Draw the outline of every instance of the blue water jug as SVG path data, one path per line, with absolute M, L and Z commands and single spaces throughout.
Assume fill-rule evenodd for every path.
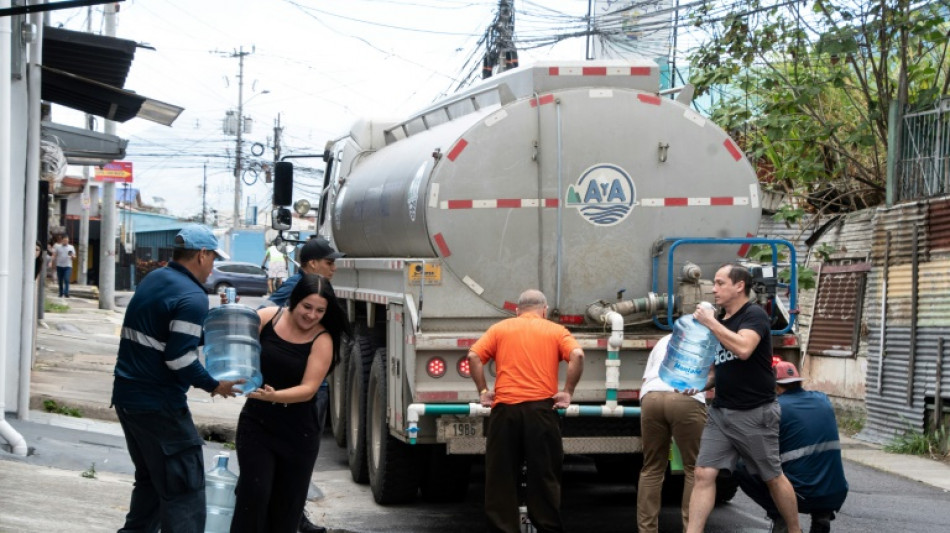
M 207 511 L 206 516 L 205 533 L 228 533 L 230 529 L 236 500 L 235 490 L 237 483 L 238 477 L 228 469 L 228 461 L 229 457 L 227 453 L 216 455 L 216 465 L 206 473 L 205 478 L 206 503 Z
M 244 305 L 233 303 L 228 303 L 210 310 L 204 324 L 205 345 L 204 350 L 206 369 L 214 379 L 235 381 L 242 378 L 247 382 L 236 386 L 244 396 L 260 387 L 263 381 L 260 368 L 259 317 L 255 311 Z
M 665 357 L 659 369 L 660 379 L 677 390 L 695 389 L 700 390 L 704 388 L 707 380 L 710 368 L 714 361 L 720 345 L 716 338 L 709 329 L 695 320 L 691 314 L 686 314 L 676 320 Z M 711 304 L 703 302 L 707 307 L 712 308 Z

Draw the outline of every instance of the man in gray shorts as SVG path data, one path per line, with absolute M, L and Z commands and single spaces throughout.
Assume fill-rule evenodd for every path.
M 716 387 L 716 395 L 709 410 L 696 463 L 687 533 L 701 533 L 715 502 L 716 479 L 721 469 L 734 470 L 739 457 L 765 482 L 776 505 L 791 533 L 800 533 L 796 496 L 792 486 L 782 471 L 779 450 L 780 407 L 776 401 L 769 316 L 762 308 L 750 302 L 751 274 L 742 266 L 726 264 L 715 275 L 713 293 L 724 314 L 720 320 L 716 318 L 714 311 L 697 307 L 693 317 L 712 331 L 721 344 L 705 390 Z M 696 390 L 687 390 L 685 394 L 694 394 Z

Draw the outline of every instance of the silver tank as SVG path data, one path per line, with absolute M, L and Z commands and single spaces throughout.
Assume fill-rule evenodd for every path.
M 558 63 L 513 70 L 457 97 L 439 103 L 404 122 L 390 125 L 363 124 L 364 135 L 352 135 L 336 144 L 339 153 L 328 224 L 322 229 L 348 257 L 405 258 L 441 258 L 445 275 L 454 275 L 487 302 L 502 310 L 526 288 L 540 288 L 562 315 L 580 315 L 593 300 L 643 296 L 651 290 L 653 243 L 668 237 L 743 237 L 756 234 L 760 213 L 758 182 L 754 170 L 725 132 L 685 105 L 657 95 L 657 66 L 652 63 Z M 709 278 L 718 264 L 735 259 L 738 246 L 683 246 L 676 256 L 700 265 Z M 665 292 L 666 277 L 662 274 L 660 292 Z

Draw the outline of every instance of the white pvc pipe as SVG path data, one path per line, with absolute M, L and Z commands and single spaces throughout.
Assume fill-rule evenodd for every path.
M 9 217 L 11 210 L 11 188 L 12 170 L 9 155 L 11 151 L 11 93 L 12 89 L 11 74 L 11 16 L 0 17 L 0 154 L 6 156 L 0 163 L 0 217 Z M 25 456 L 27 452 L 26 441 L 5 419 L 6 371 L 9 341 L 8 323 L 12 313 L 0 313 L 0 436 L 10 444 L 14 454 Z M 10 229 L 16 227 L 16 223 L 8 218 L 5 224 L 0 224 L 0 232 L 7 232 L 0 236 L 0 304 L 8 310 L 17 303 L 11 300 L 9 286 L 11 256 L 9 235 Z M 0 9 L 10 8 L 11 4 L 10 0 L 0 0 Z

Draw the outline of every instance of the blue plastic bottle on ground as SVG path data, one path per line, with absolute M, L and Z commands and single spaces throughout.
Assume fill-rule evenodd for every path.
M 676 320 L 665 357 L 659 369 L 659 376 L 665 383 L 678 390 L 696 389 L 700 390 L 704 388 L 708 377 L 709 371 L 720 345 L 718 341 L 708 328 L 696 321 L 691 314 L 685 314 Z
M 235 491 L 238 477 L 228 469 L 228 454 L 220 454 L 215 457 L 216 465 L 205 474 L 207 517 L 206 515 L 205 533 L 228 533 L 230 530 L 236 498 Z
M 247 381 L 239 387 L 243 396 L 261 387 L 262 377 L 260 367 L 260 346 L 258 334 L 260 319 L 255 311 L 243 304 L 229 303 L 210 310 L 204 324 L 205 345 L 203 350 L 205 357 L 205 366 L 210 375 L 218 380 L 237 380 L 242 378 Z

